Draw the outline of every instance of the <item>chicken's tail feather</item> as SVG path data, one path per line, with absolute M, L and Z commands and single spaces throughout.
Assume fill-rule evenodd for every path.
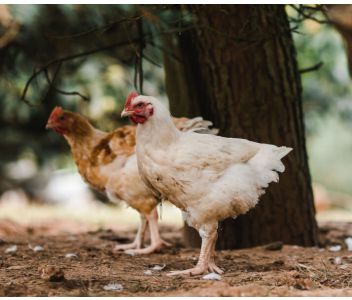
M 283 147 L 278 147 L 271 145 L 269 145 L 259 150 L 257 154 L 248 162 L 257 172 L 258 184 L 259 187 L 267 187 L 270 182 L 278 182 L 279 178 L 278 172 L 282 173 L 285 169 L 284 165 L 280 160 L 289 153 L 293 149 L 288 147 L 282 146 Z

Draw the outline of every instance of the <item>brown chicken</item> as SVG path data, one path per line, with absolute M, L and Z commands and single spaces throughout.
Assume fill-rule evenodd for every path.
M 140 213 L 141 222 L 133 243 L 122 245 L 117 245 L 114 250 L 124 250 L 131 254 L 147 254 L 158 250 L 164 245 L 170 245 L 159 236 L 157 205 L 161 199 L 156 199 L 140 178 L 135 151 L 135 126 L 123 126 L 109 133 L 98 130 L 91 125 L 86 118 L 79 114 L 64 110 L 60 107 L 56 107 L 52 112 L 45 128 L 50 128 L 65 138 L 70 145 L 73 158 L 83 179 L 93 188 L 105 194 L 111 201 L 115 202 L 122 200 Z M 211 133 L 216 133 L 216 129 L 208 129 L 212 124 L 199 117 L 194 119 L 180 118 L 174 118 L 175 125 L 182 131 L 205 131 Z M 151 243 L 149 247 L 142 248 L 145 230 L 149 224 Z

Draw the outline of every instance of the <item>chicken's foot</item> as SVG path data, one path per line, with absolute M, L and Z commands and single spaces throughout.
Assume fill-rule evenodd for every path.
M 143 245 L 145 231 L 148 225 L 148 222 L 145 216 L 141 214 L 141 222 L 140 224 L 134 240 L 132 243 L 126 244 L 120 244 L 116 245 L 113 250 L 115 252 L 120 251 L 124 251 L 134 249 L 141 249 Z
M 149 254 L 160 250 L 163 246 L 169 247 L 172 245 L 171 244 L 165 241 L 160 237 L 158 225 L 158 216 L 156 208 L 154 208 L 152 212 L 148 215 L 146 217 L 149 224 L 150 235 L 151 241 L 151 245 L 145 248 L 141 249 L 135 249 L 127 250 L 126 253 L 134 255 L 135 254 Z
M 203 274 L 207 272 L 214 272 L 219 274 L 223 274 L 223 270 L 216 266 L 214 258 L 215 256 L 215 245 L 217 238 L 217 226 L 210 232 L 202 232 L 201 235 L 202 239 L 202 243 L 200 255 L 197 264 L 194 268 L 189 269 L 180 271 L 173 271 L 167 274 L 169 276 L 188 275 L 192 276 L 195 275 L 199 275 Z

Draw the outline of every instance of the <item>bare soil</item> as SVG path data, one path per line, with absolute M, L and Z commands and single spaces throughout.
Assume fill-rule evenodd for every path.
M 132 256 L 122 253 L 114 254 L 112 249 L 116 242 L 128 242 L 133 236 L 133 232 L 104 230 L 80 233 L 71 233 L 49 234 L 48 228 L 25 228 L 4 220 L 0 225 L 0 292 L 0 296 L 278 296 L 352 296 L 352 252 L 347 250 L 343 239 L 352 235 L 352 224 L 344 223 L 326 223 L 321 228 L 321 248 L 305 248 L 277 243 L 248 249 L 218 251 L 217 264 L 226 270 L 219 281 L 202 280 L 202 276 L 187 277 L 167 277 L 168 271 L 189 268 L 197 262 L 198 250 L 183 248 L 180 230 L 176 231 L 172 228 L 162 228 L 162 235 L 169 241 L 173 243 L 175 247 L 147 256 Z M 329 251 L 330 246 L 340 244 L 342 249 L 336 252 Z M 17 251 L 6 253 L 6 249 L 17 244 Z M 42 246 L 45 250 L 36 252 L 34 246 Z M 159 271 L 152 269 L 157 265 L 166 267 Z M 120 290 L 105 290 L 109 285 Z

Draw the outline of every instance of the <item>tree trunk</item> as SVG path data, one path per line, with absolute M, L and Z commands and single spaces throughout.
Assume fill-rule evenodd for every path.
M 176 42 L 168 41 L 168 49 L 174 49 L 184 62 L 180 63 L 165 55 L 166 85 L 172 114 L 193 116 L 200 114 L 205 118 L 213 121 L 215 126 L 220 129 L 220 136 L 243 138 L 258 142 L 289 146 L 295 149 L 283 161 L 287 169 L 280 177 L 280 182 L 271 184 L 257 206 L 245 215 L 223 221 L 219 227 L 218 249 L 227 249 L 248 247 L 276 241 L 307 246 L 317 245 L 317 228 L 311 183 L 306 150 L 301 95 L 301 81 L 297 66 L 295 50 L 284 6 L 278 5 L 192 5 L 185 8 L 193 14 L 193 20 L 197 28 L 191 32 L 183 33 Z M 189 245 L 194 246 L 194 236 L 187 228 L 185 237 L 190 236 Z

